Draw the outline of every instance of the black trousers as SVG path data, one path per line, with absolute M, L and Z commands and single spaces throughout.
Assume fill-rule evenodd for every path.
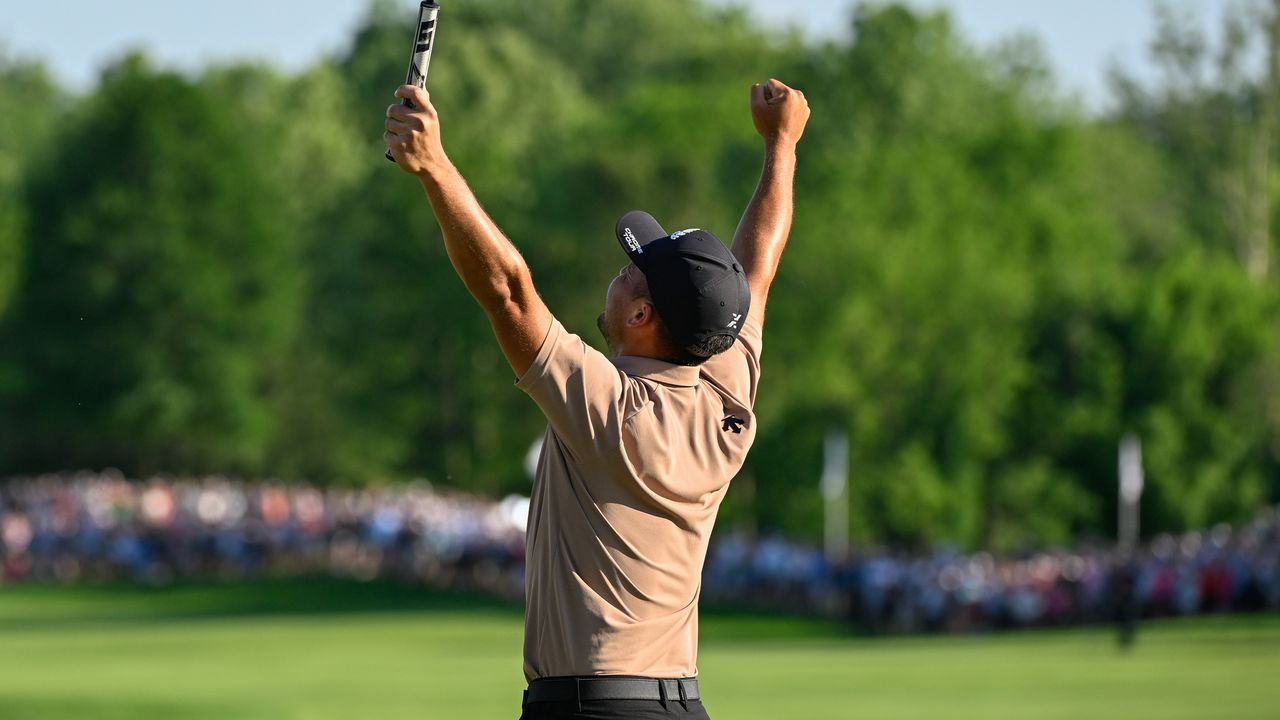
M 540 702 L 523 702 L 521 720 L 710 720 L 701 700 L 687 700 L 683 704 L 677 699 L 668 699 L 665 703 L 658 700 L 595 700 Z

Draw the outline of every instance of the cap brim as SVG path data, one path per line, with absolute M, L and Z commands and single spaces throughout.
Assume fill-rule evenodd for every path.
M 643 255 L 644 246 L 656 240 L 667 237 L 669 235 L 652 216 L 642 211 L 632 211 L 623 215 L 616 224 L 615 230 L 618 241 L 625 252 L 634 260 Z

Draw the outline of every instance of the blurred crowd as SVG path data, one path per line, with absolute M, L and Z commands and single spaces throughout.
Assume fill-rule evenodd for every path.
M 965 554 L 949 549 L 914 554 L 881 549 L 863 549 L 838 562 L 829 562 L 820 548 L 775 537 L 754 538 L 731 533 L 714 546 L 704 571 L 704 599 L 743 602 L 769 609 L 798 609 L 844 617 L 860 627 L 883 633 L 962 632 L 1003 628 L 1094 623 L 1132 618 L 1280 610 L 1280 508 L 1265 507 L 1243 528 L 1223 524 L 1178 536 L 1162 534 L 1124 557 L 1112 546 L 1082 544 L 1074 548 L 1001 557 L 985 552 Z
M 184 579 L 234 579 L 324 572 L 358 579 L 397 578 L 443 587 L 475 589 L 513 598 L 522 596 L 524 536 L 529 500 L 514 495 L 497 502 L 420 483 L 382 488 L 320 488 L 297 484 L 247 483 L 220 477 L 129 480 L 114 472 L 16 478 L 0 484 L 0 583 L 34 582 L 129 581 L 160 585 Z M 1104 622 L 1116 618 L 1120 604 L 1145 617 L 1280 609 L 1280 508 L 1262 508 L 1252 522 L 1238 527 L 1219 525 L 1207 531 L 1158 536 L 1126 558 L 1101 545 L 1007 557 L 942 549 L 922 555 L 867 548 L 833 562 L 816 546 L 779 537 L 723 532 L 713 544 L 704 568 L 703 598 L 712 603 L 843 617 L 863 628 L 885 633 L 962 632 L 998 628 Z
M 121 580 L 163 585 L 181 579 L 234 579 L 325 572 L 367 580 L 386 577 L 420 580 L 439 586 L 468 587 L 510 596 L 522 595 L 524 538 L 528 501 L 514 496 L 498 503 L 461 493 L 438 489 L 425 482 L 381 488 L 321 488 L 298 484 L 246 483 L 221 477 L 189 478 L 156 477 L 143 482 L 131 481 L 116 472 L 17 478 L 0 484 L 0 582 L 63 582 Z

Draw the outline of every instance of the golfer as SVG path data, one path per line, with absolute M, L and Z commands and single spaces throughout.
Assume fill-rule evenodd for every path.
M 669 232 L 647 213 L 632 210 L 620 218 L 614 231 L 628 262 L 610 282 L 598 324 L 610 352 L 607 357 L 564 328 L 543 303 L 521 254 L 485 212 L 443 149 L 440 121 L 426 91 L 404 84 L 394 94 L 413 103 L 388 107 L 383 138 L 398 165 L 419 179 L 441 228 L 447 253 L 460 278 L 487 315 L 520 388 L 535 401 L 549 421 L 534 481 L 527 532 L 523 719 L 578 718 L 707 718 L 697 683 L 696 653 L 701 572 L 717 511 L 755 436 L 755 402 L 767 294 L 790 230 L 795 149 L 810 114 L 804 94 L 772 79 L 751 88 L 750 114 L 764 141 L 764 168 L 759 184 L 739 224 L 730 249 L 705 228 Z

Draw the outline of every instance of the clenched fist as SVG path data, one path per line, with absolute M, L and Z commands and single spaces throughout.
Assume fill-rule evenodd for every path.
M 792 88 L 775 79 L 771 79 L 763 84 L 754 84 L 751 89 L 751 111 L 756 130 L 769 142 L 783 142 L 794 145 L 801 137 L 810 114 L 810 110 L 803 92 Z
M 389 106 L 386 113 L 384 140 L 393 158 L 404 171 L 416 174 L 427 172 L 448 162 L 441 141 L 439 119 L 426 91 L 416 86 L 407 84 L 399 87 L 395 93 L 396 97 L 409 100 L 411 106 L 396 104 Z

